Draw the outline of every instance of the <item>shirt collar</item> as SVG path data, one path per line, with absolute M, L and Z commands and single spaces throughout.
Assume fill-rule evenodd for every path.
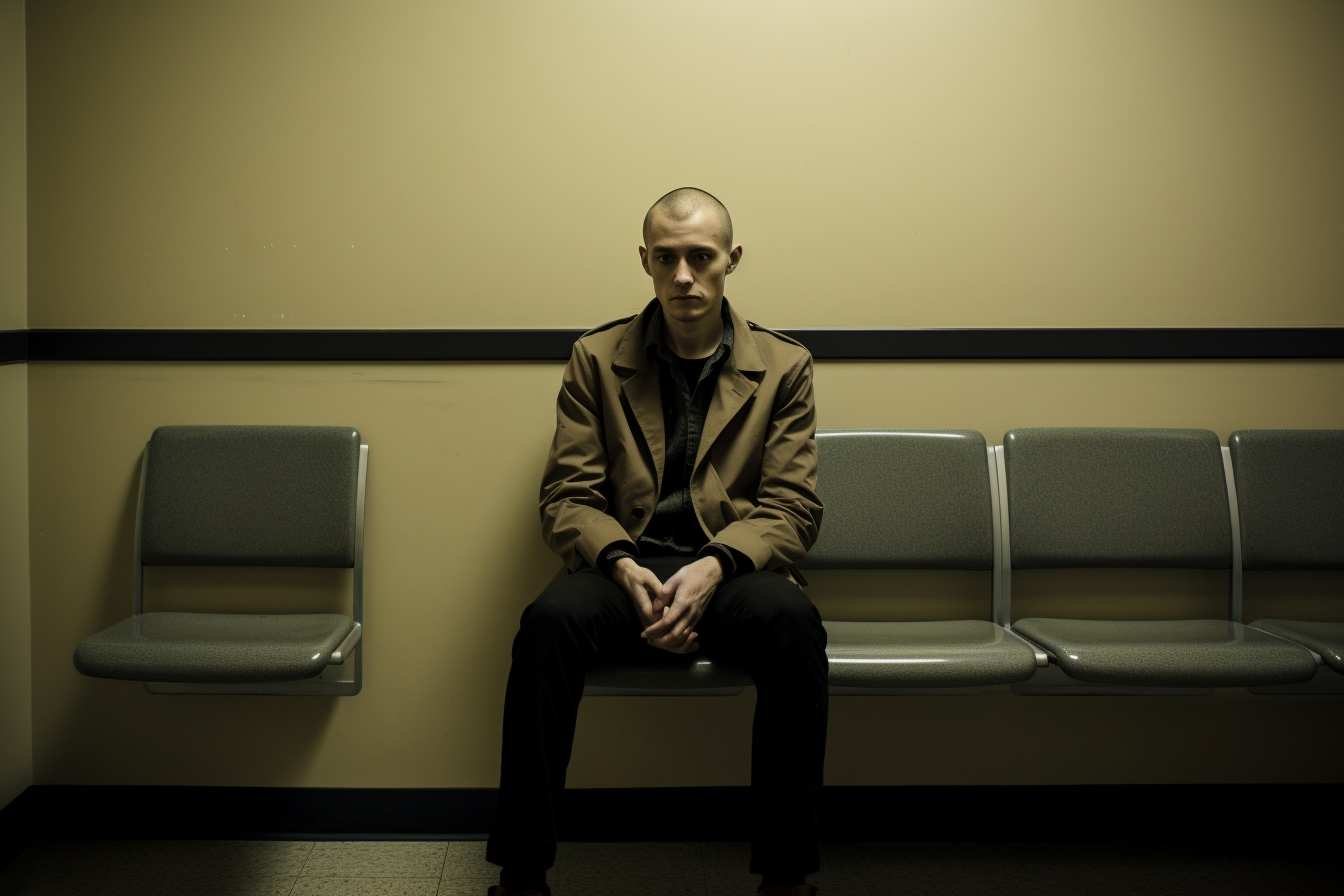
M 646 350 L 652 355 L 671 359 L 673 354 L 666 341 L 666 330 L 661 305 L 658 305 L 651 316 L 646 330 L 644 343 Z M 710 357 L 711 362 L 715 362 L 719 359 L 731 353 L 734 342 L 734 329 L 728 301 L 725 296 L 721 306 L 721 315 L 723 323 L 723 333 L 719 347 Z

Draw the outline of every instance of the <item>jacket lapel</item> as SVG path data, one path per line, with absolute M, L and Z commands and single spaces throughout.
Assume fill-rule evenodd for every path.
M 644 333 L 650 311 L 648 308 L 628 325 L 613 357 L 612 366 L 620 372 L 630 374 L 622 381 L 621 392 L 639 426 L 655 467 L 655 496 L 660 492 L 665 462 L 665 442 L 659 373 L 656 367 L 649 363 L 644 344 Z
M 734 328 L 732 352 L 719 376 L 714 395 L 707 413 L 694 466 L 698 467 L 719 435 L 759 386 L 759 375 L 765 368 L 748 322 L 730 305 L 729 309 Z

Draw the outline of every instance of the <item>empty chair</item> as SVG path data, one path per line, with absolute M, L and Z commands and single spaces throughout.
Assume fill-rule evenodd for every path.
M 1233 540 L 1227 477 L 1218 436 L 1207 430 L 1169 429 L 1040 428 L 1011 430 L 1004 438 L 1010 569 L 1086 567 L 1157 567 L 1233 569 Z M 1229 619 L 1111 621 L 1027 617 L 1014 624 L 1014 631 L 1044 648 L 1065 675 L 1013 687 L 1019 693 L 1088 692 L 1141 692 L 1155 687 L 1204 692 L 1214 687 L 1283 684 L 1306 680 L 1316 672 L 1314 658 L 1302 647 Z
M 338 673 L 362 638 L 362 551 L 367 450 L 357 430 L 341 427 L 291 426 L 169 426 L 156 429 L 144 451 L 134 545 L 132 616 L 80 643 L 74 654 L 75 668 L 89 676 L 143 681 L 153 693 L 213 693 L 354 695 L 361 687 L 361 652 L 355 652 L 352 680 Z M 278 607 L 274 614 L 143 612 L 143 566 L 289 566 L 353 568 L 352 613 L 291 614 Z
M 810 569 L 860 568 L 986 570 L 994 617 L 1006 623 L 1008 612 L 999 592 L 996 470 L 982 434 L 974 431 L 877 431 L 818 432 L 818 492 L 826 506 L 819 540 L 798 565 Z M 1030 679 L 1039 664 L 1036 650 L 1001 625 L 981 618 L 928 622 L 824 622 L 828 635 L 829 678 L 833 694 L 973 693 L 986 686 Z
M 1240 525 L 1242 568 L 1248 570 L 1344 570 L 1344 430 L 1242 430 L 1229 436 L 1229 449 L 1235 476 Z M 1269 618 L 1253 621 L 1250 626 L 1299 643 L 1321 657 L 1324 665 L 1307 685 L 1262 689 L 1267 693 L 1329 691 L 1344 692 L 1344 622 Z

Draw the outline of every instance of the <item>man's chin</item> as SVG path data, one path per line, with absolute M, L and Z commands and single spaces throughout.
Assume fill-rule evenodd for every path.
M 690 322 L 699 319 L 709 312 L 713 306 L 713 302 L 697 295 L 696 297 L 674 297 L 663 302 L 664 311 L 679 320 Z

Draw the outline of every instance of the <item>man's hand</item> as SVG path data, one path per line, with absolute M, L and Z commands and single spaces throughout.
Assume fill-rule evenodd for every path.
M 661 604 L 655 606 L 664 585 L 653 572 L 637 564 L 633 558 L 621 557 L 612 565 L 610 576 L 622 589 L 632 602 L 641 621 L 646 628 L 661 618 L 663 608 Z
M 642 636 L 652 645 L 674 653 L 686 653 L 698 650 L 694 628 L 701 619 L 716 588 L 723 578 L 722 566 L 715 557 L 704 557 L 678 570 L 664 583 L 652 602 L 652 609 L 658 618 L 642 632 Z

